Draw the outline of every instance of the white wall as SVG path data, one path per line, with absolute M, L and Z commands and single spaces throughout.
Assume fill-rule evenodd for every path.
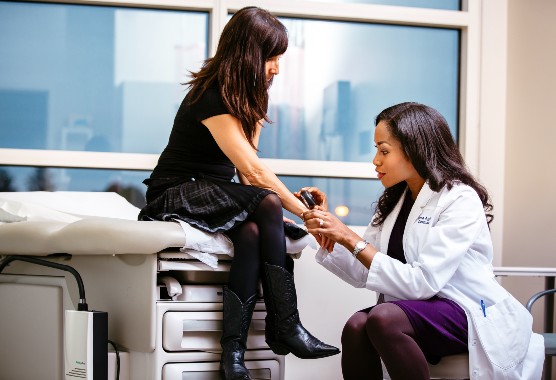
M 507 110 L 504 195 L 504 213 L 503 264 L 507 266 L 537 266 L 556 267 L 556 238 L 554 218 L 556 214 L 556 124 L 553 113 L 556 105 L 556 25 L 554 21 L 556 14 L 556 3 L 552 0 L 508 0 Z M 534 293 L 542 289 L 544 285 L 542 278 L 511 278 L 503 281 L 510 292 L 524 302 Z M 534 310 L 535 330 L 540 331 L 542 327 L 542 302 L 536 302 Z
M 556 16 L 556 3 L 552 0 L 510 0 L 508 16 L 508 85 L 507 108 L 505 203 L 506 214 L 504 220 L 505 237 L 504 242 L 504 265 L 517 265 L 556 266 L 555 250 L 556 240 L 554 217 L 556 213 L 556 123 L 553 112 L 556 105 L 556 24 L 554 20 Z
M 343 327 L 348 318 L 357 311 L 376 304 L 376 293 L 365 289 L 356 289 L 341 280 L 318 264 L 314 258 L 315 249 L 308 248 L 303 251 L 300 259 L 295 261 L 295 278 L 298 297 L 298 307 L 302 323 L 312 334 L 326 343 L 334 345 L 341 349 L 340 337 Z M 285 380 L 305 380 L 309 379 L 328 380 L 335 380 L 342 379 L 341 368 L 341 354 L 326 358 L 314 360 L 306 360 L 298 359 L 291 354 L 286 356 Z M 364 228 L 358 227 L 353 229 L 362 236 Z
M 481 49 L 480 76 L 480 101 L 476 103 L 479 107 L 479 137 L 477 145 L 478 168 L 475 174 L 483 185 L 488 189 L 494 208 L 495 219 L 490 225 L 495 255 L 494 260 L 494 265 L 501 266 L 503 253 L 504 176 L 506 104 L 507 40 L 507 0 L 487 0 L 481 2 L 481 36 L 480 43 Z M 466 160 L 469 165 L 469 157 L 465 156 Z

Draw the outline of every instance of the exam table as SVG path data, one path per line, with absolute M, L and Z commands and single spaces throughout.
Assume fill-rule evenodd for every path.
M 220 339 L 222 324 L 222 285 L 226 283 L 234 247 L 225 235 L 204 233 L 184 223 L 136 220 L 139 210 L 116 193 L 74 192 L 25 192 L 21 193 L 0 193 L 0 255 L 33 255 L 71 266 L 83 277 L 89 308 L 108 312 L 109 340 L 115 342 L 121 351 L 121 379 L 146 380 L 219 379 Z M 60 379 L 63 375 L 63 310 L 78 304 L 78 288 L 70 274 L 24 262 L 13 261 L 0 276 L 0 303 L 1 307 L 0 340 L 0 379 L 38 378 L 33 371 L 40 371 L 40 379 Z M 284 357 L 273 354 L 264 341 L 265 303 L 260 298 L 255 308 L 245 355 L 246 365 L 255 377 L 261 379 L 284 380 Z M 286 239 L 288 252 L 295 256 L 306 246 L 313 243 L 311 235 L 296 241 Z M 30 355 L 34 365 L 28 366 Z

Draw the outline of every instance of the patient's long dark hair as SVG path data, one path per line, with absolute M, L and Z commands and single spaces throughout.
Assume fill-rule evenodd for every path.
M 240 120 L 245 134 L 252 146 L 257 122 L 263 119 L 269 123 L 267 115 L 268 101 L 268 90 L 271 84 L 266 79 L 265 64 L 268 59 L 285 53 L 288 46 L 288 37 L 286 28 L 277 18 L 264 9 L 252 6 L 243 8 L 235 13 L 223 29 L 215 55 L 205 61 L 200 71 L 191 73 L 192 79 L 187 83 L 190 87 L 190 103 L 197 101 L 204 92 L 212 86 L 218 84 L 224 103 L 231 115 Z
M 389 131 L 401 144 L 404 154 L 410 161 L 420 176 L 427 181 L 430 188 L 438 193 L 445 185 L 449 189 L 458 181 L 472 187 L 477 193 L 483 205 L 487 221 L 489 225 L 493 218 L 491 212 L 493 208 L 487 191 L 481 184 L 477 182 L 467 169 L 462 156 L 453 138 L 445 118 L 435 109 L 419 103 L 407 102 L 392 106 L 384 110 L 376 117 L 375 126 L 381 122 L 385 123 Z M 375 227 L 381 225 L 397 203 L 407 187 L 407 182 L 403 181 L 386 189 L 378 201 L 376 214 L 372 223 Z

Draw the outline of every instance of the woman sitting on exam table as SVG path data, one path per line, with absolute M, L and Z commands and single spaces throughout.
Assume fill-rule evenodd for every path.
M 492 207 L 486 189 L 474 179 L 467 169 L 445 119 L 435 110 L 419 103 L 403 103 L 385 109 L 376 118 L 374 140 L 377 150 L 373 161 L 378 178 L 386 189 L 378 201 L 376 212 L 364 235 L 360 237 L 328 211 L 325 193 L 315 188 L 308 188 L 319 205 L 302 215 L 309 233 L 319 234 L 337 243 L 331 253 L 321 247 L 315 259 L 327 269 L 355 287 L 366 288 L 381 294 L 376 305 L 355 313 L 345 324 L 342 335 L 342 371 L 345 380 L 383 379 L 382 361 L 392 379 L 408 380 L 430 379 L 428 363 L 435 364 L 444 356 L 469 352 L 470 379 L 540 379 L 544 357 L 542 336 L 532 333 L 532 318 L 528 311 L 495 280 L 492 265 L 493 250 L 489 228 Z
M 288 47 L 287 31 L 283 24 L 267 11 L 256 7 L 246 7 L 235 13 L 224 28 L 214 57 L 206 60 L 200 71 L 192 74 L 188 92 L 177 113 L 169 141 L 149 179 L 144 182 L 148 185 L 147 203 L 138 217 L 144 220 L 182 220 L 206 232 L 220 232 L 226 234 L 234 244 L 234 256 L 231 266 L 228 283 L 223 292 L 223 325 L 221 367 L 223 379 L 251 379 L 244 363 L 244 354 L 249 326 L 257 297 L 258 282 L 262 280 L 267 315 L 265 335 L 267 343 L 275 354 L 285 355 L 290 352 L 301 358 L 320 358 L 340 353 L 338 348 L 325 344 L 308 332 L 300 322 L 291 260 L 286 254 L 285 232 L 307 235 L 306 231 L 290 223 L 284 223 L 282 206 L 297 216 L 307 209 L 263 163 L 257 156 L 257 146 L 263 121 L 267 120 L 268 92 L 274 76 L 279 73 L 279 60 Z M 232 180 L 237 171 L 239 183 Z

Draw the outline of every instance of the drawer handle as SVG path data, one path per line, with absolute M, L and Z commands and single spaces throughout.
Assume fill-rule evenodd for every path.
M 223 325 L 222 321 L 218 320 L 183 320 L 183 332 L 193 332 L 210 331 L 219 332 L 223 331 Z M 251 320 L 251 328 L 257 331 L 265 331 L 265 320 Z
M 188 371 L 186 372 L 182 372 L 182 377 L 185 378 L 187 377 L 188 380 L 220 380 L 221 376 L 219 371 L 202 372 L 196 371 Z M 262 380 L 270 380 L 271 378 L 270 370 L 266 369 L 250 369 L 249 371 L 253 379 Z
M 223 326 L 222 321 L 216 320 L 183 320 L 183 331 L 186 332 L 214 331 L 218 331 L 219 332 L 223 331 Z
M 249 369 L 249 371 L 253 379 L 268 380 L 272 379 L 271 378 L 271 374 L 269 369 Z

